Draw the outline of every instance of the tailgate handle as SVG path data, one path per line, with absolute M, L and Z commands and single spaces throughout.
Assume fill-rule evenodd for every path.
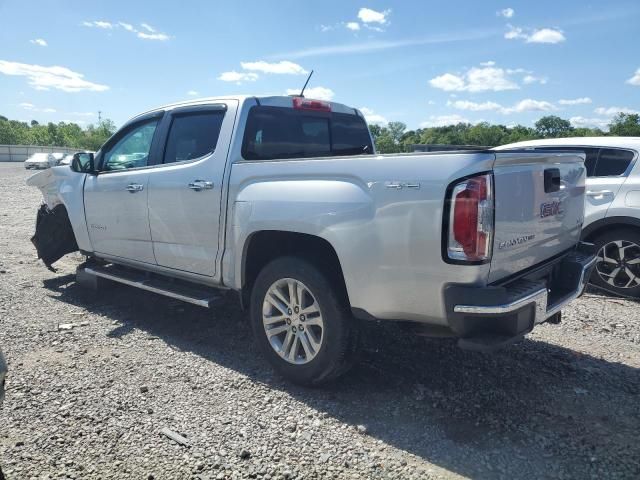
M 561 183 L 560 170 L 557 168 L 544 169 L 544 189 L 545 193 L 550 193 L 559 191 Z

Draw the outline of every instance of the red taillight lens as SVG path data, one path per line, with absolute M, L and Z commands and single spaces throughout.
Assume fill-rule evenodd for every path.
M 294 109 L 318 111 L 331 112 L 331 107 L 330 103 L 324 102 L 317 100 L 308 99 L 301 97 L 293 97 L 293 107 Z
M 468 261 L 482 261 L 490 259 L 493 233 L 494 204 L 491 174 L 486 174 L 464 180 L 453 187 L 450 200 L 449 230 L 447 252 L 450 259 Z

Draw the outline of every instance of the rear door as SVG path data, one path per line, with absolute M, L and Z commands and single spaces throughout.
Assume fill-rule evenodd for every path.
M 163 123 L 162 154 L 158 165 L 149 172 L 149 221 L 154 254 L 158 265 L 199 275 L 214 276 L 219 242 L 220 217 L 224 174 L 238 102 L 233 100 L 213 104 L 179 108 L 169 111 Z
M 96 159 L 99 171 L 98 175 L 87 175 L 84 190 L 84 198 L 86 222 L 90 239 L 95 252 L 109 256 L 134 260 L 151 264 L 155 263 L 151 241 L 147 206 L 149 166 L 154 163 L 157 152 L 154 141 L 161 113 L 137 121 L 125 127 L 112 138 Z
M 536 153 L 510 152 L 496 152 L 494 171 L 495 205 L 495 233 L 489 281 L 492 282 L 529 268 L 571 248 L 579 241 L 584 214 L 585 170 L 582 156 L 577 154 L 544 152 Z
M 590 224 L 597 220 L 604 218 L 615 201 L 626 179 L 626 175 L 634 157 L 634 152 L 622 149 L 604 148 L 600 148 L 596 165 L 594 169 L 593 174 L 589 175 L 586 182 L 587 188 L 586 194 L 587 198 L 586 207 L 586 224 Z

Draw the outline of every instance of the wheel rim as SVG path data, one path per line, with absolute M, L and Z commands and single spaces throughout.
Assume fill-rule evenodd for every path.
M 312 361 L 318 353 L 322 345 L 324 330 L 323 318 L 318 303 L 309 288 L 296 279 L 285 278 L 274 282 L 268 290 L 264 298 L 262 314 L 264 330 L 271 346 L 278 355 L 289 363 L 300 365 Z
M 617 288 L 626 289 L 634 288 L 640 285 L 640 246 L 634 242 L 623 240 L 617 240 L 603 245 L 598 254 L 598 261 L 596 269 L 601 279 L 609 285 Z

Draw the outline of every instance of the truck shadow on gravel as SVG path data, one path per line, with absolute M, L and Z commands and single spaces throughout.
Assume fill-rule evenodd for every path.
M 640 426 L 640 371 L 623 364 L 610 362 L 555 345 L 528 339 L 506 350 L 490 355 L 461 351 L 451 341 L 425 339 L 407 334 L 395 324 L 363 324 L 362 354 L 354 369 L 337 383 L 320 389 L 307 389 L 294 386 L 278 378 L 255 352 L 248 330 L 248 324 L 235 296 L 228 297 L 214 310 L 207 310 L 115 284 L 105 299 L 76 285 L 74 274 L 43 281 L 44 286 L 52 292 L 51 297 L 119 322 L 108 335 L 119 339 L 136 328 L 159 338 L 175 349 L 196 354 L 212 362 L 234 370 L 254 381 L 289 394 L 313 408 L 349 425 L 366 425 L 366 434 L 448 470 L 473 478 L 512 478 L 542 472 L 545 477 L 583 478 L 587 476 L 632 477 L 639 473 L 640 445 L 636 439 Z M 406 456 L 410 466 L 416 460 Z

